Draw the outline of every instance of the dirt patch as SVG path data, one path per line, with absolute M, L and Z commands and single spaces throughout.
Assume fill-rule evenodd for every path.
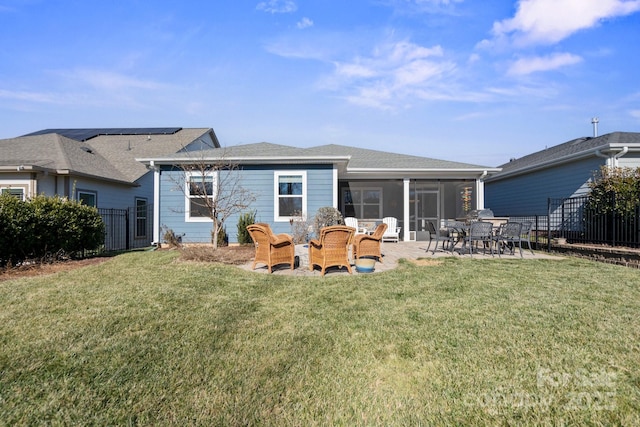
M 57 261 L 53 263 L 37 264 L 24 265 L 22 266 L 0 269 L 0 281 L 3 281 L 17 278 L 42 276 L 75 269 L 91 265 L 95 265 L 107 261 L 111 257 L 94 257 L 86 259 Z
M 241 245 L 239 246 L 228 246 L 215 249 L 210 246 L 186 246 L 180 249 L 181 259 L 188 261 L 211 262 L 218 262 L 231 265 L 241 265 L 246 263 L 253 259 L 255 254 L 255 249 L 253 245 Z
M 434 266 L 443 264 L 443 261 L 439 260 L 427 259 L 415 259 L 409 260 L 411 262 L 415 265 L 420 266 Z

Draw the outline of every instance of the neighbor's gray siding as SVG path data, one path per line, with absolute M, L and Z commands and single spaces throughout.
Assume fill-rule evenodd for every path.
M 637 168 L 640 167 L 640 153 L 634 153 L 636 152 L 632 153 L 629 153 L 624 156 L 619 158 L 618 161 L 618 166 L 621 167 Z
M 493 211 L 496 216 L 515 215 L 543 215 L 547 213 L 547 204 L 548 198 L 564 198 L 581 195 L 588 193 L 588 184 L 605 160 L 596 157 L 539 170 L 522 175 L 493 180 L 485 182 L 485 206 Z
M 274 177 L 275 171 L 284 171 L 288 170 L 299 171 L 303 170 L 307 171 L 307 209 L 308 217 L 312 218 L 320 207 L 333 205 L 333 191 L 332 182 L 333 176 L 332 167 L 323 165 L 313 166 L 299 166 L 293 165 L 271 166 L 245 166 L 237 172 L 241 187 L 251 190 L 256 199 L 247 211 L 256 211 L 256 222 L 265 222 L 271 225 L 275 233 L 290 233 L 291 227 L 289 222 L 274 222 Z M 185 195 L 182 188 L 184 181 L 184 172 L 178 169 L 162 168 L 160 182 L 160 226 L 174 231 L 186 243 L 206 243 L 211 241 L 212 222 L 187 222 L 185 218 Z M 237 243 L 237 226 L 239 215 L 233 215 L 226 220 L 225 227 L 230 243 Z M 161 240 L 163 232 L 161 229 Z

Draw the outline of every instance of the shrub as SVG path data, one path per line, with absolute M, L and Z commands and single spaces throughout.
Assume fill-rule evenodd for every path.
M 26 201 L 22 201 L 14 197 L 5 195 L 0 198 L 0 224 L 2 224 L 2 243 L 0 251 L 0 264 L 11 263 L 17 264 L 28 259 L 46 260 L 61 254 L 74 256 L 85 250 L 96 250 L 104 243 L 104 224 L 96 208 L 83 205 L 79 202 L 56 197 L 52 197 L 40 195 Z
M 222 226 L 218 233 L 217 240 L 217 246 L 220 247 L 224 246 L 228 246 L 228 237 L 226 231 L 226 227 Z M 214 231 L 212 231 L 212 240 L 213 242 L 214 235 Z
M 253 242 L 248 231 L 247 230 L 247 226 L 255 223 L 256 211 L 240 214 L 237 226 L 237 240 L 239 244 L 249 244 Z
M 163 234 L 162 235 L 163 241 L 167 243 L 171 247 L 180 248 L 182 245 L 182 237 L 175 234 L 174 230 L 171 229 L 163 225 L 162 230 Z
M 344 224 L 342 215 L 340 211 L 333 207 L 323 207 L 318 210 L 314 219 L 314 230 L 317 236 L 319 236 L 319 232 L 321 228 L 328 226 Z

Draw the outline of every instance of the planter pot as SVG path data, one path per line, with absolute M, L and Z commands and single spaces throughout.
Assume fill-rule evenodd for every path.
M 374 271 L 375 269 L 375 259 L 362 258 L 361 259 L 357 259 L 355 263 L 356 271 L 360 273 L 370 273 Z

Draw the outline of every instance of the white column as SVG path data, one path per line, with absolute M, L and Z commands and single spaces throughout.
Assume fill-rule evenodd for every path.
M 488 174 L 487 170 L 482 173 L 476 180 L 476 209 L 480 210 L 485 208 L 484 203 L 485 205 L 484 184 L 484 179 Z
M 410 201 L 410 179 L 405 178 L 403 181 L 403 241 L 409 241 L 410 235 L 410 208 L 411 210 Z
M 338 171 L 335 165 L 334 164 L 333 171 L 333 207 L 337 209 L 338 207 Z
M 153 240 L 152 244 L 160 244 L 160 176 L 160 168 L 151 164 L 152 169 L 154 174 L 154 188 L 153 192 L 154 196 L 153 215 Z

